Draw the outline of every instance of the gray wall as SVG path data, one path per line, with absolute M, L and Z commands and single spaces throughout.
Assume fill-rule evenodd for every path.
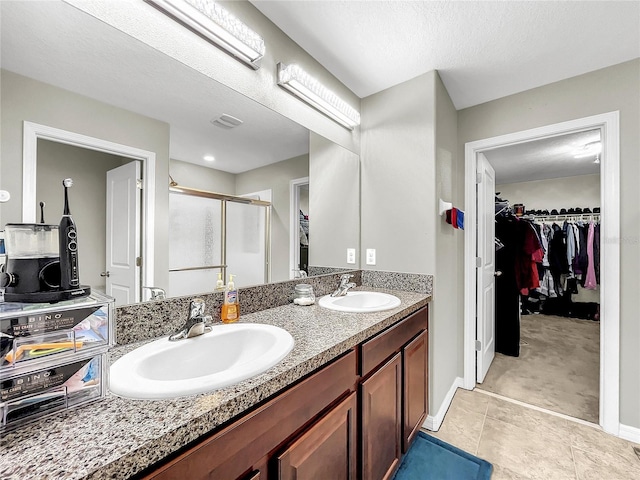
M 156 285 L 168 287 L 168 200 L 169 124 L 111 106 L 71 92 L 3 70 L 1 74 L 0 95 L 2 102 L 0 134 L 2 139 L 0 150 L 2 161 L 0 168 L 0 189 L 8 190 L 12 195 L 11 201 L 0 205 L 1 223 L 22 222 L 22 167 L 23 121 L 28 121 L 150 151 L 156 152 L 156 171 L 155 264 Z
M 346 263 L 347 248 L 354 248 L 358 251 L 360 243 L 360 205 L 359 172 L 360 159 L 358 155 L 316 134 L 310 133 L 310 158 L 309 175 L 311 180 L 309 186 L 309 266 L 352 268 L 358 267 Z
M 435 262 L 436 244 L 434 228 L 436 203 L 434 190 L 435 168 L 435 101 L 434 96 L 435 72 L 430 72 L 363 99 L 362 104 L 361 186 L 361 265 L 363 269 L 435 274 Z M 367 248 L 376 248 L 377 262 L 376 266 L 366 266 L 364 253 Z
M 459 339 L 463 337 L 463 307 L 457 283 L 459 274 L 463 271 L 462 257 L 458 255 L 458 250 L 464 243 L 464 232 L 446 223 L 445 216 L 438 217 L 437 205 L 430 210 L 425 210 L 426 217 L 435 216 L 436 254 L 435 258 L 436 266 L 433 299 L 430 309 L 430 365 L 435 366 L 430 370 L 431 412 L 435 415 L 456 377 L 461 376 L 460 367 L 463 363 L 463 353 Z M 435 75 L 435 138 L 436 176 L 430 185 L 436 200 L 440 198 L 462 209 L 464 194 L 460 186 L 460 179 L 464 180 L 464 167 L 457 162 L 457 112 L 438 74 Z
M 170 159 L 169 172 L 172 177 L 180 186 L 210 191 L 214 192 L 235 195 L 235 189 L 236 175 L 211 168 L 177 160 Z
M 260 68 L 256 72 L 209 43 L 200 40 L 175 22 L 168 24 L 165 15 L 143 2 L 126 2 L 126 13 L 118 2 L 87 2 L 83 0 L 66 0 L 67 2 L 145 43 L 210 77 L 335 142 L 358 153 L 360 139 L 358 127 L 352 132 L 339 125 L 278 86 L 276 66 L 278 62 L 298 64 L 355 109 L 359 111 L 360 99 L 246 0 L 218 2 L 265 39 L 266 51 Z
M 74 185 L 69 189 L 69 201 L 71 213 L 78 230 L 78 245 L 80 280 L 82 284 L 104 291 L 106 279 L 99 274 L 106 270 L 106 172 L 133 160 L 100 152 L 40 139 L 38 143 L 38 164 L 36 190 L 37 194 L 36 202 L 39 210 L 39 202 L 45 201 L 45 223 L 58 224 L 63 213 L 64 201 L 62 179 L 71 177 Z M 39 213 L 36 221 L 40 221 Z
M 464 143 L 602 113 L 618 110 L 620 114 L 620 174 L 621 236 L 620 240 L 621 258 L 620 272 L 621 288 L 620 417 L 621 423 L 633 427 L 640 428 L 640 325 L 638 318 L 637 296 L 640 285 L 638 273 L 640 266 L 640 191 L 638 184 L 640 177 L 640 59 L 631 61 L 561 81 L 463 110 L 458 113 L 459 151 L 463 153 Z M 457 288 L 462 288 L 464 280 L 460 276 Z M 463 345 L 462 336 L 458 344 Z M 465 161 L 460 157 L 459 162 Z
M 591 208 L 600 206 L 600 174 L 592 174 L 552 179 L 496 185 L 496 191 L 500 191 L 500 197 L 509 200 L 511 204 L 520 203 L 524 204 L 526 210 L 535 209 L 546 209 L 550 211 L 556 209 L 578 207 L 582 208 L 587 207 Z
M 290 180 L 309 176 L 309 156 L 304 155 L 242 173 L 236 175 L 236 196 L 268 189 L 272 189 L 271 232 L 271 273 L 272 281 L 281 281 L 290 279 L 289 250 L 290 241 L 289 234 L 289 223 L 290 201 L 289 184 Z
M 366 266 L 365 255 L 361 256 L 362 268 L 435 275 L 433 300 L 430 305 L 429 334 L 429 402 L 431 414 L 436 414 L 457 376 L 462 376 L 462 311 L 458 281 L 461 270 L 457 249 L 463 244 L 462 232 L 454 229 L 438 217 L 437 202 L 438 197 L 461 204 L 462 191 L 459 187 L 464 168 L 457 164 L 456 111 L 437 73 L 430 72 L 362 100 L 361 209 L 361 249 L 376 248 L 377 266 Z

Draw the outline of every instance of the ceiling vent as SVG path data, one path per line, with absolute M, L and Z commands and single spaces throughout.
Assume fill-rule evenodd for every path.
M 227 114 L 223 114 L 219 117 L 215 118 L 211 120 L 211 123 L 219 127 L 227 129 L 235 128 L 243 123 L 243 121 L 237 118 Z

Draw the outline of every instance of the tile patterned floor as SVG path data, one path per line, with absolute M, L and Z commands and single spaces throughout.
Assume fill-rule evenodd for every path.
M 458 389 L 439 431 L 429 433 L 444 441 L 486 460 L 493 464 L 492 480 L 512 480 L 530 479 L 553 480 L 640 480 L 640 460 L 632 449 L 635 444 L 604 433 L 596 427 L 576 422 L 480 392 Z

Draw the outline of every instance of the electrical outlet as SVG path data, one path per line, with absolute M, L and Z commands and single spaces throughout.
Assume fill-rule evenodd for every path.
M 356 249 L 352 248 L 347 248 L 347 263 L 350 264 L 355 264 L 356 262 Z
M 375 265 L 376 263 L 376 250 L 374 249 L 366 249 L 366 264 L 369 265 Z

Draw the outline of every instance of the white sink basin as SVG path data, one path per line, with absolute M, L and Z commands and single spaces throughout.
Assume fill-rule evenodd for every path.
M 393 309 L 401 305 L 401 300 L 392 295 L 380 292 L 356 291 L 349 291 L 347 295 L 338 297 L 324 296 L 319 300 L 318 304 L 322 307 L 329 309 L 346 312 L 375 312 Z
M 123 356 L 112 365 L 110 371 L 110 391 L 123 397 L 138 399 L 160 399 L 202 393 L 229 386 L 262 373 L 282 360 L 293 348 L 294 340 L 286 330 L 271 325 L 241 323 L 214 326 L 211 332 L 196 337 L 175 341 L 164 338 L 145 345 Z

